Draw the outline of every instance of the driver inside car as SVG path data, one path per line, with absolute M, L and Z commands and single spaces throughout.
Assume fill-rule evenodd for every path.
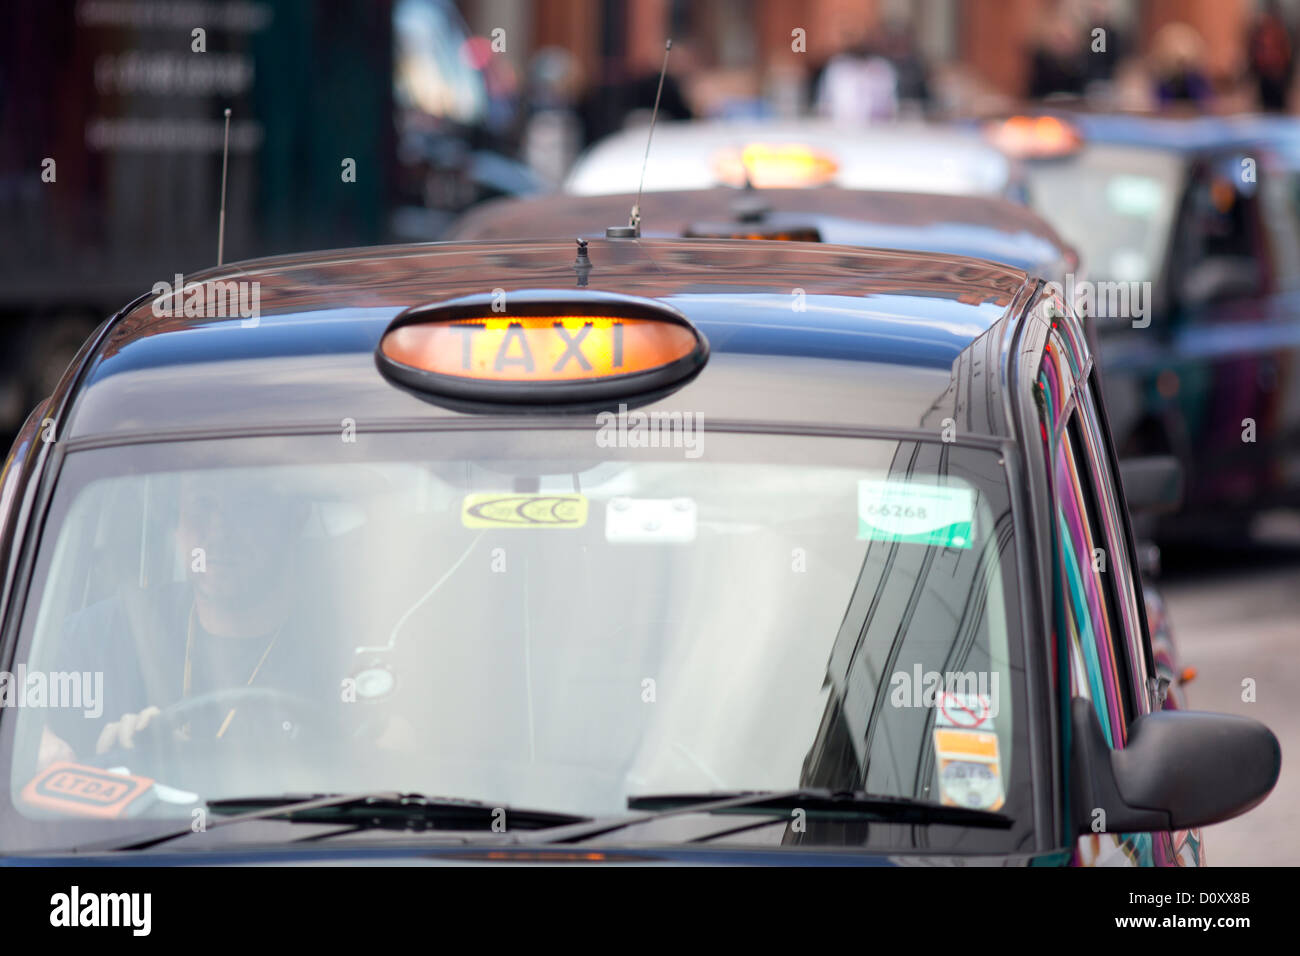
M 292 738 L 300 711 L 291 706 L 290 697 L 335 715 L 344 654 L 328 644 L 331 627 L 330 599 L 339 596 L 303 533 L 311 513 L 310 501 L 259 478 L 200 472 L 182 476 L 174 544 L 186 571 L 184 580 L 146 588 L 131 587 L 72 616 L 66 624 L 58 657 L 66 669 L 104 673 L 102 717 L 92 720 L 73 710 L 46 724 L 40 748 L 42 766 L 59 759 L 82 760 L 136 750 L 143 733 L 170 735 L 176 747 L 191 739 L 254 741 L 262 745 L 280 733 Z

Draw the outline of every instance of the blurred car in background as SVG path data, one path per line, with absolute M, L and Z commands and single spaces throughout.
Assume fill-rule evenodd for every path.
M 751 185 L 758 189 L 836 186 L 841 188 L 1025 198 L 1024 186 L 1017 162 L 992 146 L 973 131 L 912 122 L 852 128 L 817 120 L 785 120 L 777 122 L 721 121 L 659 123 L 656 127 L 645 167 L 644 190 L 648 192 Z M 646 158 L 647 128 L 634 126 L 601 140 L 579 157 L 564 183 L 564 191 L 578 195 L 636 193 Z
M 809 241 L 852 246 L 949 253 L 999 261 L 1054 280 L 1079 267 L 1077 256 L 1048 223 L 1024 206 L 999 198 L 821 187 L 809 190 L 793 188 L 751 189 L 722 188 L 657 191 L 640 200 L 642 237 L 744 238 Z M 563 195 L 487 202 L 465 213 L 446 230 L 445 238 L 455 240 L 602 237 L 606 227 L 626 222 L 636 197 L 627 193 L 590 196 Z
M 1300 505 L 1300 143 L 1292 122 L 1248 117 L 1185 118 L 1083 114 L 1010 117 L 986 127 L 991 139 L 1024 162 L 1032 206 L 1078 248 L 1091 280 L 1089 321 L 1094 325 L 1114 432 L 1123 455 L 1176 455 L 1188 480 L 1183 508 L 1153 529 L 1159 540 L 1194 537 L 1244 538 L 1261 510 Z
M 223 173 L 224 107 L 231 107 L 225 238 L 226 259 L 406 239 L 433 239 L 457 212 L 486 197 L 530 192 L 540 187 L 525 166 L 508 157 L 511 144 L 495 103 L 489 61 L 450 0 L 351 1 L 313 7 L 259 3 L 159 4 L 47 3 L 37 0 L 8 11 L 25 28 L 0 35 L 0 214 L 6 223 L 0 243 L 0 437 L 9 437 L 27 411 L 51 390 L 81 342 L 100 321 L 139 289 L 215 263 Z M 30 42 L 33 35 L 64 38 L 65 46 Z

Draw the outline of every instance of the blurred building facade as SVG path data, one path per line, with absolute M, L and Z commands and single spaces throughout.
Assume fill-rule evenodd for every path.
M 535 50 L 560 46 L 572 54 L 586 89 L 658 71 L 666 35 L 675 38 L 672 71 L 681 77 L 698 112 L 724 115 L 758 101 L 781 113 L 812 102 L 816 77 L 833 56 L 859 44 L 878 49 L 882 42 L 904 41 L 917 61 L 927 64 L 935 79 L 932 93 L 940 106 L 961 111 L 978 110 L 1031 94 L 1035 86 L 1038 50 L 1072 37 L 1086 81 L 1123 81 L 1125 61 L 1149 65 L 1167 25 L 1185 23 L 1200 44 L 1198 65 L 1218 90 L 1240 81 L 1248 69 L 1251 27 L 1270 0 L 711 0 L 707 3 L 671 0 L 457 0 L 472 29 L 483 35 L 502 28 L 509 41 L 504 52 L 522 74 Z M 1275 4 L 1292 29 L 1300 22 L 1300 0 L 1278 0 Z

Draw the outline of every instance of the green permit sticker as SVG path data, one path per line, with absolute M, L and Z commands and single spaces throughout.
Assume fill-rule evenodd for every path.
M 859 480 L 858 509 L 858 539 L 917 543 L 950 548 L 972 548 L 974 515 L 974 491 L 968 487 L 868 480 Z

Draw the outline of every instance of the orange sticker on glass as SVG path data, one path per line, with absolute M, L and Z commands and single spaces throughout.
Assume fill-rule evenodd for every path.
M 151 789 L 154 781 L 148 778 L 107 772 L 101 769 L 68 762 L 58 762 L 47 768 L 23 788 L 21 795 L 23 801 L 31 806 L 73 815 L 112 818 L 123 816 L 129 805 Z
M 975 810 L 996 811 L 1003 806 L 1005 799 L 1001 775 L 998 741 L 995 733 L 964 729 L 939 727 L 933 731 L 939 781 L 940 803 L 950 806 L 960 806 Z

